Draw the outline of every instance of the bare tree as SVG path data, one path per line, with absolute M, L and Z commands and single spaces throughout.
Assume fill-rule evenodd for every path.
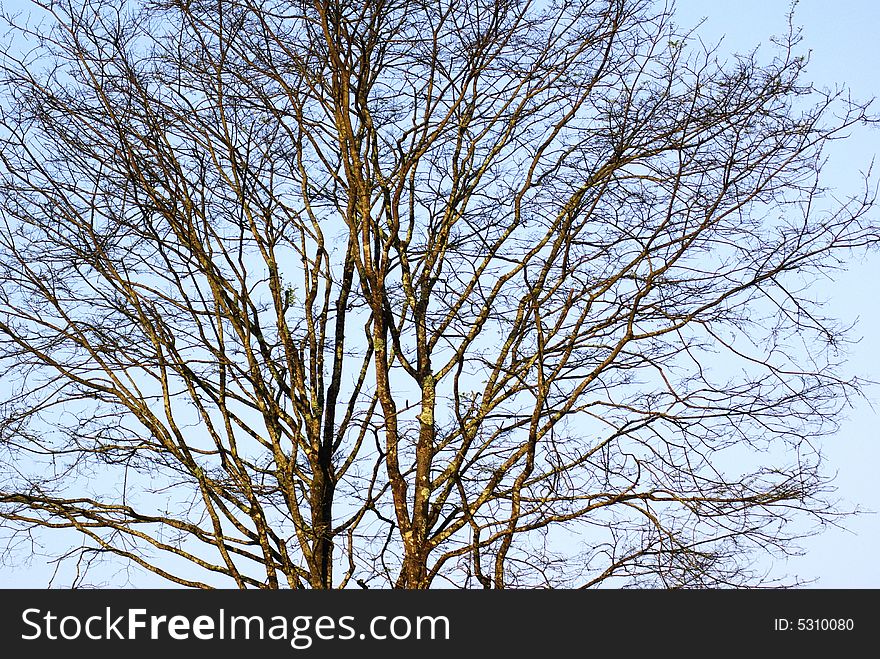
M 846 400 L 861 386 L 840 369 L 846 332 L 812 300 L 812 283 L 879 238 L 865 217 L 874 199 L 870 185 L 831 208 L 820 204 L 823 146 L 871 117 L 843 91 L 820 91 L 805 83 L 796 30 L 776 42 L 773 56 L 743 55 L 727 60 L 673 23 L 673 9 L 641 0 L 369 0 L 141 0 L 58 0 L 14 24 L 0 64 L 0 364 L 2 371 L 0 509 L 9 560 L 69 541 L 56 558 L 76 564 L 74 585 L 89 583 L 91 565 L 115 557 L 185 586 L 294 587 L 587 587 L 599 585 L 744 586 L 764 583 L 758 560 L 766 551 L 793 551 L 796 536 L 835 518 L 820 449 Z

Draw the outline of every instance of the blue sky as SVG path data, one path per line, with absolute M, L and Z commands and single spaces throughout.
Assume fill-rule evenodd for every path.
M 838 434 L 824 443 L 828 469 L 837 473 L 837 495 L 844 504 L 878 512 L 848 519 L 845 530 L 832 528 L 803 542 L 804 555 L 773 566 L 774 573 L 795 575 L 804 580 L 815 579 L 813 586 L 831 588 L 880 588 L 880 568 L 876 559 L 880 542 L 880 490 L 877 486 L 877 468 L 880 463 L 880 384 L 868 392 L 868 400 L 858 401 Z M 794 25 L 802 27 L 802 49 L 812 51 L 807 77 L 820 87 L 842 84 L 850 88 L 855 98 L 867 99 L 880 94 L 880 77 L 877 70 L 880 52 L 877 29 L 880 24 L 880 3 L 870 0 L 843 0 L 833 3 L 822 0 L 801 0 L 794 6 Z M 857 262 L 816 293 L 825 298 L 832 316 L 858 322 L 852 336 L 862 340 L 852 349 L 848 366 L 852 374 L 880 381 L 880 350 L 877 343 L 877 329 L 880 325 L 877 285 L 880 280 L 880 255 L 876 252 Z M 785 0 L 680 0 L 677 4 L 680 25 L 685 26 L 706 19 L 699 32 L 706 41 L 715 41 L 725 34 L 722 50 L 749 50 L 758 44 L 769 45 L 769 36 L 786 31 L 790 3 Z M 825 172 L 825 183 L 841 193 L 858 189 L 860 174 L 880 151 L 880 127 L 864 127 L 854 131 L 850 138 L 833 146 Z
M 879 512 L 858 516 L 845 521 L 846 529 L 832 528 L 803 542 L 805 555 L 772 565 L 773 575 L 786 574 L 813 581 L 813 586 L 833 588 L 880 587 L 880 570 L 876 558 L 880 544 L 880 489 L 877 485 L 877 469 L 880 464 L 880 384 L 868 391 L 868 400 L 858 401 L 837 435 L 824 443 L 828 469 L 837 473 L 838 496 L 844 506 L 855 506 Z M 803 28 L 802 49 L 812 51 L 808 77 L 818 86 L 848 85 L 856 98 L 866 99 L 880 92 L 876 67 L 880 57 L 880 41 L 876 32 L 880 22 L 880 3 L 869 0 L 843 0 L 833 4 L 824 0 L 801 0 L 795 7 L 794 24 Z M 706 41 L 715 41 L 725 34 L 721 50 L 749 50 L 759 44 L 769 45 L 769 36 L 785 32 L 790 4 L 787 0 L 678 0 L 679 23 L 685 27 L 706 19 L 699 32 Z M 851 374 L 880 380 L 880 357 L 875 328 L 880 327 L 880 307 L 876 290 L 880 277 L 880 253 L 875 252 L 852 266 L 817 293 L 826 298 L 831 315 L 857 323 L 852 336 L 862 339 L 852 350 L 849 365 Z M 860 174 L 880 150 L 880 128 L 863 127 L 854 131 L 850 139 L 836 144 L 829 154 L 825 183 L 843 193 L 858 189 Z M 46 571 L 35 566 L 30 570 L 2 576 L 0 586 L 46 586 Z M 24 0 L 2 0 L 3 7 L 10 11 L 25 5 Z

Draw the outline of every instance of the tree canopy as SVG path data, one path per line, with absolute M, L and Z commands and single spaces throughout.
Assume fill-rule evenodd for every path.
M 117 559 L 188 587 L 588 587 L 606 585 L 696 587 L 761 585 L 760 555 L 791 550 L 808 522 L 834 519 L 820 445 L 861 383 L 842 368 L 846 328 L 825 316 L 811 294 L 815 280 L 878 241 L 870 179 L 827 205 L 820 175 L 826 145 L 873 116 L 844 90 L 819 90 L 806 82 L 796 29 L 774 41 L 774 49 L 725 58 L 676 25 L 672 8 L 644 0 L 378 0 L 362 1 L 294 0 L 61 0 L 14 24 L 0 60 L 0 512 L 9 560 L 50 548 L 75 567 L 75 586 L 91 582 L 90 566 Z

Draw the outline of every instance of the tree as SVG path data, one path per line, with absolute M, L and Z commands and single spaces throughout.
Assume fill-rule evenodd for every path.
M 819 444 L 860 384 L 841 369 L 846 328 L 824 316 L 810 285 L 856 251 L 877 243 L 878 229 L 865 218 L 874 198 L 870 184 L 832 209 L 821 202 L 823 147 L 870 119 L 867 104 L 807 84 L 794 28 L 763 63 L 756 52 L 725 60 L 674 23 L 672 9 L 640 0 L 440 0 L 304 1 L 63 0 L 44 5 L 44 22 L 19 21 L 12 34 L 34 45 L 3 50 L 0 122 L 0 360 L 3 375 L 1 508 L 9 557 L 57 536 L 82 585 L 93 563 L 117 558 L 185 586 L 294 587 L 487 587 L 638 585 L 684 586 L 761 585 L 761 553 L 793 550 L 806 520 L 835 520 Z

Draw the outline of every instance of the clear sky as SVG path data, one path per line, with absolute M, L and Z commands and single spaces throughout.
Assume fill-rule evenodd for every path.
M 880 545 L 880 489 L 877 476 L 880 465 L 880 384 L 868 392 L 870 400 L 858 401 L 838 435 L 824 443 L 828 469 L 837 473 L 836 483 L 842 504 L 875 511 L 846 521 L 847 530 L 831 528 L 821 535 L 804 540 L 805 555 L 772 566 L 775 575 L 791 574 L 805 580 L 815 579 L 814 586 L 832 588 L 880 587 L 880 568 L 876 559 Z M 809 77 L 819 86 L 848 85 L 857 99 L 880 95 L 878 64 L 880 60 L 880 3 L 875 0 L 801 0 L 795 7 L 794 24 L 803 28 L 803 48 L 812 51 Z M 826 297 L 832 315 L 858 323 L 852 335 L 863 339 L 852 349 L 849 367 L 851 374 L 880 380 L 880 353 L 876 328 L 880 327 L 880 294 L 880 253 L 874 253 L 842 274 L 818 293 Z M 748 50 L 759 44 L 768 44 L 770 35 L 785 32 L 790 4 L 787 0 L 678 0 L 679 25 L 685 26 L 706 19 L 700 31 L 706 41 L 714 41 L 724 35 L 723 50 Z M 859 184 L 859 174 L 880 151 L 880 128 L 865 127 L 853 132 L 852 138 L 837 144 L 830 154 L 825 183 L 843 192 L 856 190 Z M 0 575 L 0 586 L 38 587 L 46 585 L 46 571 L 35 566 L 33 571 Z M 24 0 L 0 0 L 6 11 L 25 6 Z M 874 111 L 880 114 L 880 101 Z
M 831 528 L 821 535 L 803 541 L 805 555 L 774 566 L 775 573 L 796 575 L 802 579 L 816 579 L 814 586 L 830 588 L 880 587 L 880 566 L 877 559 L 880 548 L 880 490 L 877 471 L 880 466 L 880 384 L 869 392 L 869 400 L 856 402 L 839 434 L 824 443 L 827 467 L 837 474 L 837 494 L 844 504 L 877 511 L 847 520 L 845 530 Z M 794 6 L 794 25 L 802 27 L 802 48 L 812 51 L 808 76 L 818 87 L 845 84 L 856 98 L 880 97 L 880 34 L 880 3 L 875 0 L 801 0 Z M 817 292 L 827 298 L 831 315 L 858 322 L 852 335 L 862 339 L 852 350 L 848 367 L 853 374 L 880 381 L 880 350 L 877 329 L 880 325 L 880 255 L 876 251 Z M 744 51 L 760 44 L 768 45 L 770 35 L 785 32 L 791 3 L 786 0 L 678 0 L 679 25 L 685 26 L 706 19 L 699 32 L 709 42 L 724 36 L 723 49 Z M 856 129 L 849 140 L 835 144 L 825 171 L 825 183 L 843 193 L 858 189 L 860 174 L 880 152 L 880 126 Z M 874 113 L 880 113 L 879 98 Z M 880 161 L 874 171 L 880 171 Z

